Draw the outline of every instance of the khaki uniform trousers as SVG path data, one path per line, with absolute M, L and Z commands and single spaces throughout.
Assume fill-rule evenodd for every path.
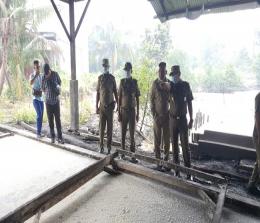
M 111 149 L 112 138 L 113 126 L 113 116 L 114 106 L 108 106 L 110 107 L 100 109 L 100 118 L 99 123 L 100 141 L 100 148 L 104 148 L 104 137 L 105 129 L 107 126 L 107 148 L 110 149 Z
M 260 179 L 260 144 L 258 142 L 258 138 L 257 136 L 253 136 L 254 148 L 255 146 L 256 152 L 256 156 L 257 154 L 256 160 L 252 174 L 249 181 L 249 185 L 252 186 L 256 186 Z
M 188 127 L 187 120 L 185 116 L 181 117 L 176 117 L 170 116 L 170 125 L 171 137 L 173 153 L 173 161 L 177 164 L 179 164 L 180 163 L 179 158 L 179 142 L 178 144 L 179 136 L 180 136 L 181 145 L 182 149 L 184 164 L 186 167 L 190 167 L 191 165 L 190 156 L 190 152 L 188 140 Z
M 122 116 L 121 125 L 121 146 L 124 151 L 125 149 L 125 143 L 127 128 L 129 125 L 130 143 L 130 150 L 131 152 L 135 152 L 135 141 L 134 137 L 135 133 L 136 115 L 135 108 L 126 109 L 122 108 L 121 111 L 121 118 Z
M 169 158 L 170 139 L 169 120 L 169 113 L 167 113 L 163 115 L 156 115 L 154 118 L 153 128 L 154 132 L 154 148 L 155 156 L 157 159 L 161 159 L 161 151 L 162 137 L 163 139 L 164 155 L 164 159 L 166 162 Z

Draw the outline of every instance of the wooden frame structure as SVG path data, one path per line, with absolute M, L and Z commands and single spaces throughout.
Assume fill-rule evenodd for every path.
M 40 214 L 48 209 L 57 203 L 104 170 L 105 171 L 111 174 L 117 173 L 117 170 L 134 174 L 172 186 L 180 189 L 187 193 L 200 197 L 207 205 L 208 211 L 213 212 L 212 223 L 220 222 L 222 211 L 224 206 L 233 208 L 238 207 L 245 211 L 259 216 L 260 212 L 260 202 L 234 193 L 227 190 L 227 183 L 224 178 L 205 173 L 191 168 L 188 168 L 155 159 L 154 158 L 119 150 L 111 155 L 107 156 L 72 145 L 66 145 L 52 144 L 46 139 L 41 139 L 39 141 L 56 147 L 62 149 L 98 160 L 98 161 L 50 189 L 39 196 L 0 219 L 0 223 L 5 222 L 21 222 L 36 214 L 36 218 L 39 218 Z M 145 161 L 151 163 L 157 164 L 158 162 L 171 168 L 177 169 L 181 172 L 190 174 L 197 177 L 212 181 L 214 185 L 205 185 L 192 181 L 186 180 L 139 165 L 134 164 L 121 160 L 115 159 L 118 155 L 118 153 L 129 155 Z M 0 130 L 3 130 L 12 134 L 17 134 L 32 139 L 36 140 L 35 135 L 27 131 L 18 129 L 0 124 Z M 112 165 L 114 169 L 108 167 L 108 165 Z

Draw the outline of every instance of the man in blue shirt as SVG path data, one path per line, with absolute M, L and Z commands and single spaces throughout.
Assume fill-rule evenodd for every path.
M 43 99 L 42 92 L 42 84 L 43 76 L 40 72 L 40 68 L 39 61 L 37 60 L 35 60 L 33 64 L 34 64 L 34 71 L 30 76 L 30 84 L 32 85 L 33 103 L 37 116 L 36 120 L 37 124 L 37 138 L 43 137 L 42 136 L 41 132 L 42 128 L 42 125 L 44 109 Z

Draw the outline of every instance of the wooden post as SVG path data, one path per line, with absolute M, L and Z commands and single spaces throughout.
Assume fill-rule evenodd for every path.
M 227 185 L 224 185 L 221 189 L 220 193 L 219 194 L 217 203 L 216 207 L 216 211 L 214 215 L 212 223 L 220 223 L 221 221 L 222 212 L 225 200 L 226 193 L 227 189 Z

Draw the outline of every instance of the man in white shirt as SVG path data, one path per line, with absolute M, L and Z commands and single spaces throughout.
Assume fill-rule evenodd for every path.
M 42 136 L 41 132 L 42 128 L 42 123 L 43 119 L 44 107 L 42 92 L 42 84 L 43 76 L 40 72 L 40 65 L 38 60 L 36 60 L 33 62 L 34 66 L 34 71 L 30 76 L 30 83 L 32 87 L 33 100 L 33 104 L 37 115 L 36 121 L 37 125 L 37 138 L 43 137 Z

